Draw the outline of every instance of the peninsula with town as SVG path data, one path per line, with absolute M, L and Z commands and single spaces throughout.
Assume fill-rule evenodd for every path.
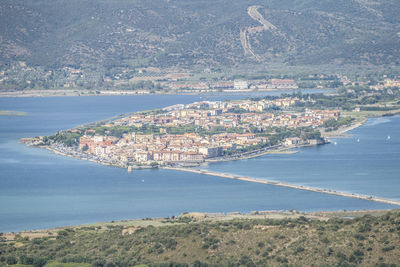
M 305 108 L 300 112 L 296 107 L 311 101 L 288 96 L 277 98 L 251 99 L 235 101 L 202 101 L 185 105 L 179 104 L 155 110 L 134 113 L 56 133 L 54 136 L 22 139 L 22 142 L 34 145 L 44 146 L 62 154 L 125 168 L 133 168 L 163 166 L 192 166 L 205 161 L 232 160 L 260 155 L 272 151 L 279 151 L 298 146 L 323 144 L 328 141 L 321 135 L 320 129 L 325 129 L 330 125 L 350 124 L 351 120 L 340 116 L 340 111 L 335 109 L 320 110 Z
M 97 162 L 102 164 L 126 168 L 130 171 L 137 168 L 172 167 L 193 167 L 205 162 L 236 160 L 254 157 L 269 153 L 294 153 L 293 147 L 319 145 L 329 142 L 328 136 L 337 135 L 360 125 L 369 117 L 397 114 L 400 109 L 397 99 L 399 89 L 390 87 L 378 90 L 374 89 L 365 90 L 350 89 L 330 94 L 303 94 L 299 92 L 277 96 L 269 96 L 228 101 L 203 101 L 186 104 L 178 104 L 158 109 L 120 115 L 116 117 L 60 131 L 51 136 L 43 136 L 21 139 L 22 144 L 43 147 L 64 155 Z

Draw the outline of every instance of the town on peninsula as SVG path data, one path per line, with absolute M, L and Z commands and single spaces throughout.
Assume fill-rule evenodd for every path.
M 166 166 L 193 166 L 205 161 L 233 160 L 261 155 L 273 151 L 281 151 L 298 146 L 317 145 L 327 142 L 326 138 L 321 135 L 321 131 L 326 132 L 345 125 L 349 126 L 354 119 L 346 117 L 341 117 L 340 111 L 336 109 L 318 109 L 304 108 L 316 101 L 302 96 L 287 95 L 282 97 L 270 97 L 230 101 L 202 101 L 189 104 L 179 104 L 159 109 L 122 115 L 115 118 L 94 123 L 59 132 L 52 136 L 20 139 L 27 145 L 44 146 L 56 152 L 109 165 L 117 166 L 130 169 L 135 168 Z
M 205 98 L 197 102 L 186 104 L 177 104 L 157 109 L 125 114 L 65 130 L 61 130 L 53 135 L 21 139 L 20 141 L 28 145 L 43 147 L 60 154 L 108 165 L 131 169 L 163 167 L 190 167 L 197 166 L 203 162 L 227 161 L 254 157 L 270 153 L 294 153 L 291 148 L 324 144 L 329 142 L 328 136 L 339 135 L 348 130 L 359 126 L 369 117 L 394 115 L 399 113 L 400 105 L 398 101 L 399 89 L 391 83 L 386 83 L 383 87 L 364 88 L 349 87 L 330 93 L 304 93 L 295 90 L 290 94 L 286 93 L 275 96 L 251 97 L 241 100 L 219 101 L 209 101 Z

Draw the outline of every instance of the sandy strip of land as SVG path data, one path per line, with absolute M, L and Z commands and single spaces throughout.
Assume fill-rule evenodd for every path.
M 241 176 L 229 174 L 210 171 L 204 170 L 199 170 L 187 168 L 180 168 L 164 167 L 164 169 L 189 172 L 219 177 L 224 178 L 256 183 L 264 184 L 283 187 L 301 190 L 321 193 L 339 196 L 359 199 L 377 202 L 387 204 L 400 206 L 400 201 L 379 197 L 370 196 L 359 194 L 350 193 L 344 192 L 328 189 L 323 189 L 314 187 L 298 185 L 283 182 L 279 182 L 270 180 L 253 178 L 251 177 Z
M 28 114 L 25 112 L 17 111 L 7 110 L 0 110 L 0 116 L 25 116 Z

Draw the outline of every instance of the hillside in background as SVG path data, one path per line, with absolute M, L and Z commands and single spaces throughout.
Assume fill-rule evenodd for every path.
M 29 66 L 40 66 L 51 69 L 64 67 L 87 68 L 137 67 L 150 66 L 163 68 L 170 67 L 192 68 L 197 67 L 232 67 L 244 64 L 256 64 L 283 63 L 291 65 L 317 64 L 399 64 L 400 44 L 400 2 L 396 0 L 270 0 L 266 1 L 252 0 L 203 0 L 199 1 L 177 0 L 95 0 L 37 0 L 33 1 L 11 0 L 3 0 L 0 4 L 0 62 L 3 67 L 18 61 L 24 61 Z

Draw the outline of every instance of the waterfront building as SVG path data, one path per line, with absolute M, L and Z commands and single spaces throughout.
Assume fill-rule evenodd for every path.
M 247 88 L 249 87 L 247 81 L 243 80 L 235 80 L 234 83 L 234 89 L 239 90 L 249 89 Z
M 203 154 L 206 158 L 210 158 L 222 156 L 223 154 L 223 148 L 221 147 L 200 147 L 198 152 L 201 154 Z

